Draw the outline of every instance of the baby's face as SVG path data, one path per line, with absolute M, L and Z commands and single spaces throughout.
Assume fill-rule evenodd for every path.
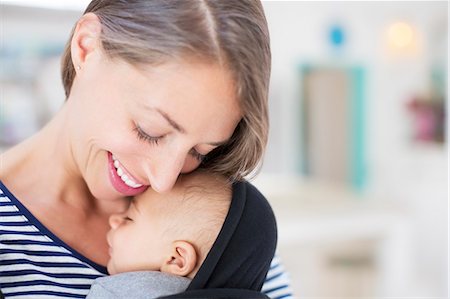
M 157 193 L 152 190 L 148 190 L 143 194 L 135 198 L 131 203 L 127 211 L 121 214 L 115 214 L 110 217 L 110 221 L 111 229 L 107 236 L 109 246 L 110 259 L 107 266 L 109 274 L 114 274 L 132 271 L 148 270 L 159 271 L 165 259 L 170 258 L 166 255 L 171 251 L 169 247 L 171 242 L 164 233 L 171 222 L 175 220 L 170 217 L 170 212 L 178 195 L 174 189 L 172 191 L 163 195 Z

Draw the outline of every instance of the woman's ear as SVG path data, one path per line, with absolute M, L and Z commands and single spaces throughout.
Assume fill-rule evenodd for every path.
M 76 70 L 81 69 L 85 61 L 89 54 L 93 53 L 99 46 L 100 37 L 101 29 L 101 24 L 99 18 L 93 13 L 87 13 L 81 17 L 77 24 L 72 38 L 71 45 L 71 51 L 72 61 Z
M 187 276 L 195 269 L 197 261 L 197 253 L 193 245 L 186 241 L 175 241 L 172 245 L 170 254 L 165 260 L 160 270 L 162 272 L 169 273 L 174 275 L 183 276 Z

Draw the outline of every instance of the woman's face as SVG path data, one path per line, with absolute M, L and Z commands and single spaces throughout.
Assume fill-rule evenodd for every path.
M 189 172 L 198 167 L 203 157 L 219 145 L 230 138 L 242 116 L 230 73 L 218 65 L 210 64 L 182 62 L 138 69 L 118 60 L 109 60 L 98 50 L 89 54 L 78 71 L 68 101 L 71 150 L 75 162 L 91 193 L 97 198 L 109 199 L 135 195 L 141 193 L 149 186 L 158 192 L 165 192 L 171 189 L 179 174 Z

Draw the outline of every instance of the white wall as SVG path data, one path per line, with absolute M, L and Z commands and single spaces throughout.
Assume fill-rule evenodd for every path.
M 415 257 L 418 263 L 418 272 L 427 294 L 442 297 L 447 291 L 448 216 L 447 187 L 448 181 L 447 164 L 447 146 L 422 146 L 412 144 L 408 124 L 410 120 L 405 105 L 412 95 L 426 93 L 428 89 L 428 78 L 431 66 L 438 58 L 447 57 L 448 4 L 444 2 L 409 2 L 405 1 L 393 2 L 318 2 L 264 1 L 272 42 L 273 64 L 270 98 L 271 112 L 271 132 L 268 150 L 262 174 L 298 174 L 300 153 L 300 80 L 298 66 L 303 62 L 359 64 L 367 69 L 366 109 L 367 132 L 368 193 L 403 203 L 412 210 L 415 236 Z M 414 51 L 397 56 L 389 54 L 386 44 L 386 28 L 394 21 L 406 21 L 414 27 L 417 38 L 417 46 Z M 346 30 L 348 39 L 344 49 L 337 57 L 327 42 L 327 28 L 334 22 L 339 22 Z

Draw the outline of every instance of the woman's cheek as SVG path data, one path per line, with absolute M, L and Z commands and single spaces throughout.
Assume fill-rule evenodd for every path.
M 181 173 L 188 173 L 194 170 L 200 165 L 200 161 L 190 156 L 188 156 L 181 170 Z

